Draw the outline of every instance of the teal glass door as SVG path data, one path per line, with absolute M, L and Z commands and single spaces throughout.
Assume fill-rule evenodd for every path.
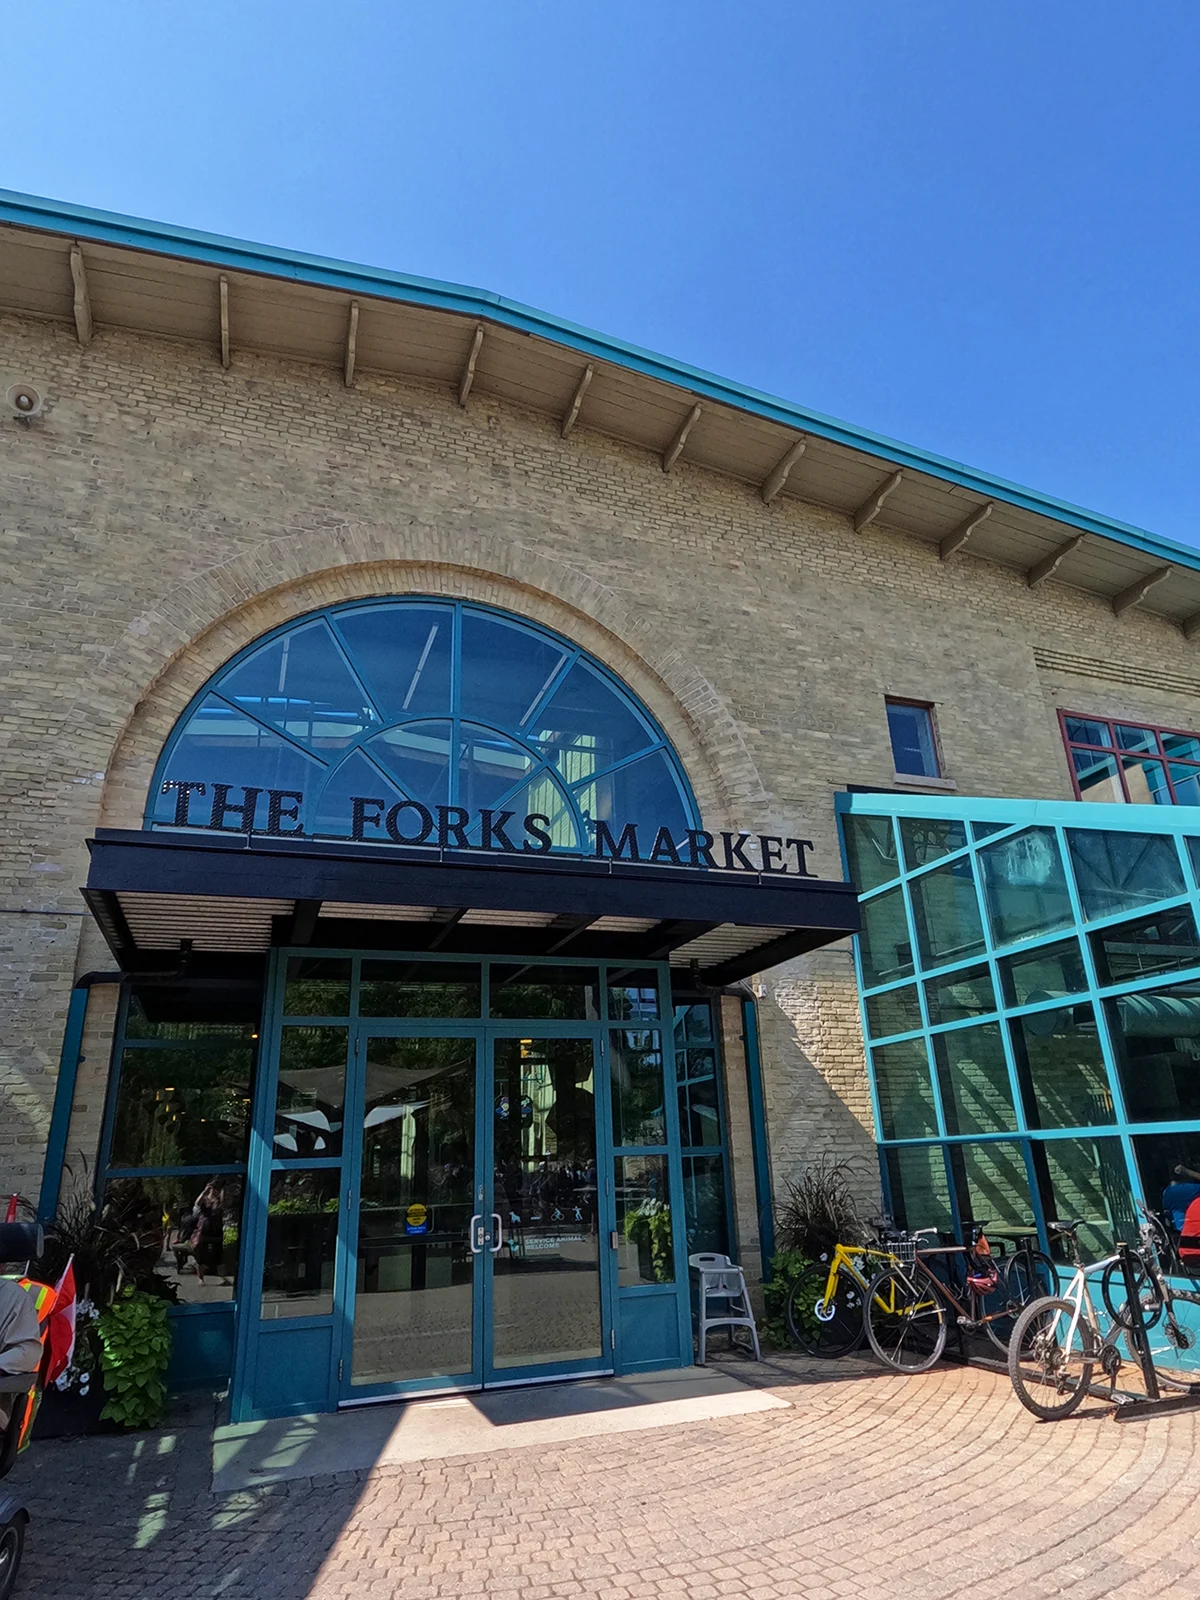
M 592 1037 L 495 1037 L 491 1041 L 491 1225 L 494 1230 L 487 1273 L 487 1330 L 485 1382 L 496 1385 L 549 1373 L 611 1368 L 611 1336 L 606 1340 L 601 1262 L 602 1199 L 598 1182 L 597 1043 Z
M 354 1113 L 359 1132 L 352 1176 L 357 1178 L 348 1279 L 351 1284 L 349 1359 L 341 1358 L 343 1400 L 406 1388 L 468 1387 L 482 1382 L 482 1268 L 488 1244 L 479 1178 L 478 1094 L 483 1052 L 478 1030 L 463 1030 L 451 1037 L 364 1032 L 356 1055 L 360 1065 Z
M 466 1025 L 377 1024 L 361 1032 L 348 1114 L 358 1132 L 351 1151 L 351 1213 L 344 1239 L 347 1310 L 338 1389 L 343 1402 L 405 1392 L 488 1386 L 611 1368 L 611 1334 L 605 1335 L 601 1240 L 603 1203 L 597 1176 L 597 1039 L 579 1037 L 509 1037 Z

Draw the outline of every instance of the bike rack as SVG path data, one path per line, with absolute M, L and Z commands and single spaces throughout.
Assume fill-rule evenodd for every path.
M 1179 1410 L 1188 1410 L 1200 1407 L 1200 1379 L 1186 1392 L 1162 1395 L 1153 1362 L 1129 1248 L 1126 1243 L 1117 1243 L 1126 1289 L 1126 1307 L 1130 1324 L 1126 1331 L 1126 1339 L 1133 1357 L 1141 1372 L 1146 1394 L 1140 1395 L 1117 1391 L 1114 1382 L 1110 1397 L 1114 1406 L 1114 1421 L 1123 1422 Z

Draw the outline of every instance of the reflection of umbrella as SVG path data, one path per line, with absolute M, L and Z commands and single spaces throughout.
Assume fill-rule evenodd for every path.
M 294 1123 L 301 1124 L 322 1132 L 334 1132 L 341 1128 L 341 1123 L 331 1123 L 324 1113 L 318 1110 L 302 1111 L 281 1110 L 277 1113 L 281 1119 Z
M 409 1113 L 413 1113 L 429 1105 L 430 1101 L 416 1101 L 393 1106 L 378 1106 L 369 1111 L 364 1119 L 364 1129 L 375 1127 L 399 1118 Z
M 275 1135 L 274 1140 L 275 1144 L 294 1153 L 298 1153 L 298 1145 L 294 1135 L 287 1133 Z

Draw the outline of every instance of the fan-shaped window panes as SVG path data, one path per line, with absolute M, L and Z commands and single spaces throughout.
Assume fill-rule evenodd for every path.
M 676 841 L 700 820 L 680 763 L 652 718 L 620 682 L 571 643 L 533 624 L 486 608 L 446 601 L 398 599 L 351 604 L 306 617 L 251 647 L 218 672 L 180 720 L 159 764 L 146 823 L 385 842 L 418 840 L 542 851 L 549 848 L 592 853 L 598 821 L 615 828 L 637 823 L 642 854 L 648 857 L 659 828 L 666 827 Z

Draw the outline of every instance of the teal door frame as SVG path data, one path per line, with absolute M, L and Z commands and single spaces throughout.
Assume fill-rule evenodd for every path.
M 436 1020 L 362 1018 L 351 1030 L 350 1057 L 355 1064 L 352 1087 L 347 1092 L 346 1128 L 358 1130 L 363 1125 L 367 1040 L 374 1038 L 474 1038 L 476 1048 L 474 1166 L 474 1213 L 482 1217 L 482 1248 L 474 1254 L 472 1371 L 420 1379 L 359 1385 L 352 1384 L 357 1245 L 361 1189 L 362 1138 L 355 1136 L 353 1149 L 344 1153 L 343 1184 L 345 1223 L 339 1234 L 335 1279 L 340 1289 L 339 1331 L 330 1355 L 337 1368 L 330 1381 L 340 1404 L 362 1403 L 378 1398 L 503 1386 L 562 1377 L 611 1374 L 615 1350 L 613 1252 L 606 1243 L 615 1223 L 611 1179 L 603 1177 L 611 1163 L 604 1132 L 608 1100 L 604 1025 L 585 1021 L 440 1019 Z M 561 1039 L 585 1042 L 592 1048 L 595 1097 L 601 1355 L 574 1362 L 549 1361 L 508 1368 L 495 1366 L 493 1334 L 495 1247 L 495 1044 L 500 1039 Z
M 482 1383 L 515 1384 L 582 1374 L 578 1369 L 621 1372 L 690 1365 L 693 1359 L 669 966 L 662 962 L 520 957 L 521 966 L 600 968 L 601 1015 L 598 1019 L 418 1018 L 361 1017 L 357 1014 L 361 960 L 482 965 L 482 1011 L 488 1008 L 488 970 L 492 961 L 513 965 L 513 956 L 479 957 L 422 952 L 276 948 L 271 954 L 262 1027 L 262 1048 L 250 1137 L 230 1411 L 234 1421 L 331 1410 L 347 1402 L 478 1387 Z M 492 1149 L 490 1089 L 494 1079 L 494 1041 L 499 1038 L 592 1038 L 595 1047 L 598 1195 L 602 1340 L 608 1341 L 607 1359 L 546 1367 L 503 1369 L 503 1377 L 470 1376 L 462 1383 L 436 1378 L 349 1392 L 361 1142 L 346 1140 L 340 1157 L 276 1160 L 273 1140 L 288 957 L 352 962 L 349 1014 L 287 1017 L 288 1024 L 348 1029 L 345 1127 L 360 1125 L 365 1080 L 360 1058 L 361 1042 L 372 1035 L 477 1038 L 476 1193 L 482 1176 L 490 1213 L 492 1174 L 482 1157 Z M 667 1144 L 643 1152 L 667 1157 L 675 1272 L 672 1283 L 620 1287 L 616 1249 L 605 1247 L 615 1225 L 615 1172 L 610 1089 L 609 1029 L 658 1030 L 661 1035 Z M 331 1313 L 263 1320 L 261 1298 L 270 1187 L 274 1173 L 300 1170 L 337 1171 L 339 1202 Z M 606 968 L 622 972 L 654 970 L 658 982 L 659 1019 L 610 1017 Z M 485 1286 L 475 1291 L 475 1366 L 479 1370 L 486 1351 L 485 1311 L 490 1313 L 491 1261 L 475 1270 Z

